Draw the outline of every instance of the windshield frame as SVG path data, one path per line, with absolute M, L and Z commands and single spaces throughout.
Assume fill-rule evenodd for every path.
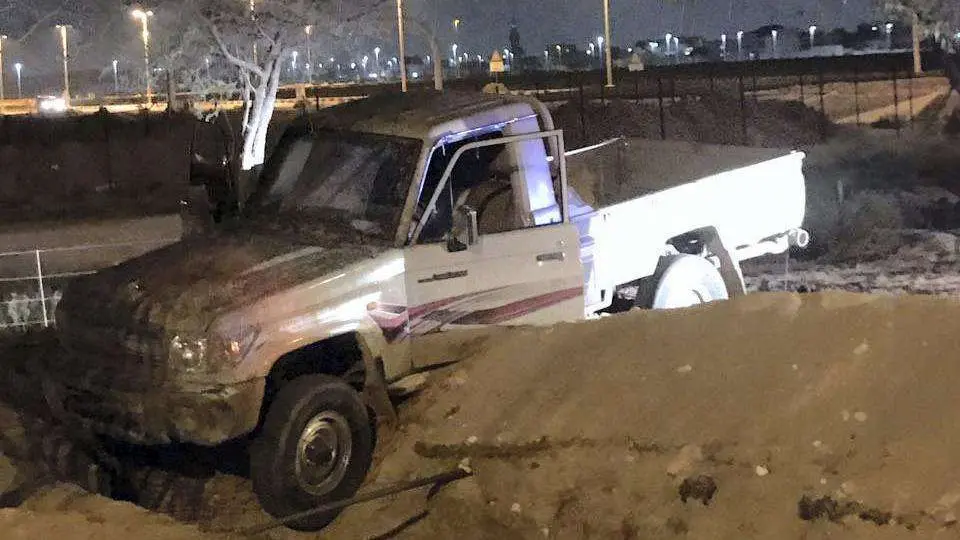
M 324 219 L 322 210 L 301 213 L 279 210 L 270 199 L 270 193 L 287 159 L 299 140 L 309 139 L 313 146 L 318 142 L 350 140 L 369 143 L 385 142 L 397 149 L 403 162 L 402 167 L 406 174 L 398 174 L 398 181 L 403 183 L 398 190 L 405 199 L 394 207 L 390 219 L 377 223 L 382 230 L 378 232 L 365 232 L 361 234 L 394 243 L 403 224 L 403 218 L 409 205 L 409 194 L 421 167 L 422 141 L 414 138 L 350 130 L 314 128 L 308 125 L 290 127 L 286 130 L 263 167 L 255 187 L 243 208 L 242 219 L 249 223 L 265 223 L 274 225 L 293 220 L 308 223 L 328 224 L 336 220 L 332 210 L 330 219 Z M 306 173 L 316 147 L 311 146 L 304 169 L 298 173 L 297 183 Z

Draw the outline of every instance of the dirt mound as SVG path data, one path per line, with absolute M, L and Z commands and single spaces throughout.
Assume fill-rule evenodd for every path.
M 798 102 L 746 100 L 745 104 L 746 140 L 744 138 L 739 99 L 719 93 L 696 98 L 685 98 L 677 101 L 665 100 L 664 121 L 667 139 L 708 143 L 783 148 L 811 145 L 821 141 L 826 124 L 820 113 Z M 553 112 L 558 127 L 564 129 L 568 148 L 574 148 L 621 136 L 660 138 L 660 112 L 657 104 L 639 104 L 623 100 L 610 100 L 605 103 L 591 102 L 584 105 L 583 115 L 578 102 L 568 102 Z
M 68 540 L 127 540 L 131 538 L 139 538 L 157 540 L 215 540 L 220 537 L 201 533 L 196 527 L 181 524 L 168 517 L 152 513 L 128 503 L 122 503 L 84 492 L 78 488 L 67 485 L 61 485 L 43 491 L 17 509 L 0 509 L 0 529 L 6 539 L 25 539 L 56 538 Z
M 331 531 L 333 537 L 356 537 L 383 532 L 385 525 L 407 523 L 405 538 L 615 538 L 669 538 L 684 532 L 695 538 L 819 538 L 841 533 L 845 538 L 926 538 L 956 523 L 960 490 L 954 472 L 960 441 L 950 417 L 960 404 L 960 364 L 952 359 L 960 343 L 960 304 L 935 298 L 832 295 L 757 295 L 695 311 L 639 312 L 592 322 L 502 333 L 490 339 L 485 353 L 440 376 L 406 413 L 408 423 L 394 453 L 384 464 L 378 482 L 394 481 L 450 468 L 467 459 L 477 475 L 445 488 L 424 505 L 422 494 L 357 508 L 345 514 Z

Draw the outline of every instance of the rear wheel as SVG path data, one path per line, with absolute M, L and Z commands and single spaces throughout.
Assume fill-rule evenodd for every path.
M 361 485 L 371 465 L 374 447 L 374 438 L 367 410 L 358 392 L 340 379 L 323 375 L 307 375 L 288 383 L 279 390 L 265 417 L 262 433 L 251 445 L 251 473 L 254 489 L 263 508 L 274 517 L 281 518 L 354 495 Z M 308 517 L 287 525 L 299 530 L 319 530 L 335 519 L 339 512 L 333 511 Z
M 708 260 L 700 256 L 682 254 L 663 258 L 658 266 L 656 273 L 642 282 L 637 297 L 637 306 L 655 309 L 673 309 L 693 306 L 728 299 L 729 295 L 719 270 Z

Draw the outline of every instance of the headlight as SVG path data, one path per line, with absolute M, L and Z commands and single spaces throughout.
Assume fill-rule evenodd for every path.
M 209 345 L 209 341 L 205 338 L 197 339 L 186 338 L 178 335 L 171 340 L 170 349 L 170 358 L 171 364 L 175 369 L 191 373 L 202 371 L 206 369 L 207 365 Z
M 171 339 L 169 353 L 171 366 L 178 371 L 189 373 L 214 372 L 219 370 L 232 368 L 252 350 L 259 336 L 259 329 L 253 330 L 248 329 L 235 339 L 226 338 L 216 335 L 200 338 L 192 336 L 177 335 Z

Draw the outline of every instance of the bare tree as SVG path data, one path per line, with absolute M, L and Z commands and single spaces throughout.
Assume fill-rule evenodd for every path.
M 922 70 L 920 54 L 920 44 L 922 35 L 933 35 L 938 38 L 945 34 L 944 30 L 954 28 L 960 25 L 960 3 L 955 0 L 880 0 L 882 8 L 885 12 L 910 24 L 912 28 L 915 72 L 919 74 Z
M 170 0 L 155 7 L 155 12 L 170 10 L 182 14 L 182 18 L 166 30 L 171 36 L 168 51 L 172 68 L 176 64 L 191 66 L 192 74 L 185 78 L 181 68 L 181 81 L 198 78 L 197 71 L 205 68 L 205 56 L 214 56 L 226 62 L 235 71 L 244 105 L 242 132 L 243 140 L 240 156 L 240 170 L 250 171 L 263 163 L 265 158 L 267 130 L 275 108 L 280 79 L 285 64 L 293 52 L 303 41 L 306 27 L 311 26 L 315 40 L 335 39 L 380 7 L 386 0 L 247 0 Z

